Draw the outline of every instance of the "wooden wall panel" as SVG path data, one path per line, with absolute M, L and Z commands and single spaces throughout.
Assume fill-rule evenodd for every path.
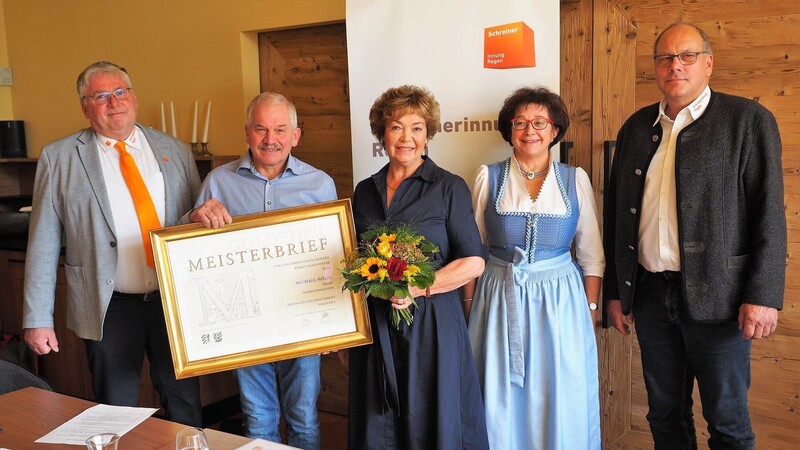
M 584 168 L 588 174 L 592 175 L 593 154 L 591 150 L 592 118 L 592 23 L 584 19 L 591 16 L 591 2 L 575 2 L 566 4 L 562 2 L 561 13 L 561 38 L 560 93 L 566 104 L 570 120 L 570 126 L 563 140 L 574 143 L 567 163 Z
M 593 77 L 592 100 L 592 142 L 591 147 L 593 166 L 592 177 L 596 192 L 599 213 L 602 214 L 602 193 L 604 189 L 604 141 L 615 141 L 619 129 L 630 114 L 634 113 L 634 76 L 636 41 L 636 28 L 614 5 L 604 0 L 596 0 L 593 4 Z M 600 359 L 601 405 L 603 432 L 603 442 L 606 447 L 620 438 L 631 428 L 631 372 L 631 339 L 624 339 L 615 329 L 605 329 L 600 331 L 602 338 L 599 350 Z

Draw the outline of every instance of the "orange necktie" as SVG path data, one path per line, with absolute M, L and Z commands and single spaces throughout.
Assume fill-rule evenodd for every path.
M 119 141 L 113 146 L 120 152 L 120 162 L 121 172 L 132 197 L 139 221 L 143 241 L 146 260 L 149 267 L 154 268 L 154 260 L 151 241 L 149 235 L 149 230 L 162 227 L 149 192 L 144 182 L 133 158 L 126 150 L 126 145 L 123 141 Z

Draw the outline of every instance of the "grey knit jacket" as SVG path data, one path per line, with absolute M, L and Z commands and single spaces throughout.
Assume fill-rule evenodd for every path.
M 741 303 L 763 305 L 781 309 L 783 304 L 787 239 L 784 205 L 780 134 L 774 116 L 765 108 L 751 100 L 712 91 L 710 101 L 704 114 L 680 132 L 677 140 L 675 168 L 682 282 L 682 298 L 690 319 L 705 322 L 736 320 Z M 636 289 L 638 256 L 638 233 L 644 184 L 649 164 L 662 138 L 661 125 L 655 124 L 659 107 L 657 103 L 640 109 L 625 122 L 618 135 L 610 180 L 604 192 L 604 246 L 607 262 L 604 283 L 604 300 L 621 299 L 624 314 L 631 312 Z

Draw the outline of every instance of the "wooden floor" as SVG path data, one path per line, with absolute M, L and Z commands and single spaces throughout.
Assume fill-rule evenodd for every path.
M 639 450 L 652 449 L 654 446 L 650 432 L 634 431 L 630 431 L 615 442 L 605 447 L 606 450 Z M 698 430 L 698 450 L 708 450 L 709 448 L 707 442 L 708 436 Z
M 652 449 L 654 444 L 651 436 L 649 433 L 636 431 L 630 431 L 621 438 L 612 444 L 607 446 L 605 450 L 629 450 Z

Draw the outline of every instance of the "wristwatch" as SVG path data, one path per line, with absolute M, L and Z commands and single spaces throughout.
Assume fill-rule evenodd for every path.
M 588 305 L 590 310 L 593 311 L 597 310 L 598 308 L 598 303 L 596 302 L 589 302 Z

